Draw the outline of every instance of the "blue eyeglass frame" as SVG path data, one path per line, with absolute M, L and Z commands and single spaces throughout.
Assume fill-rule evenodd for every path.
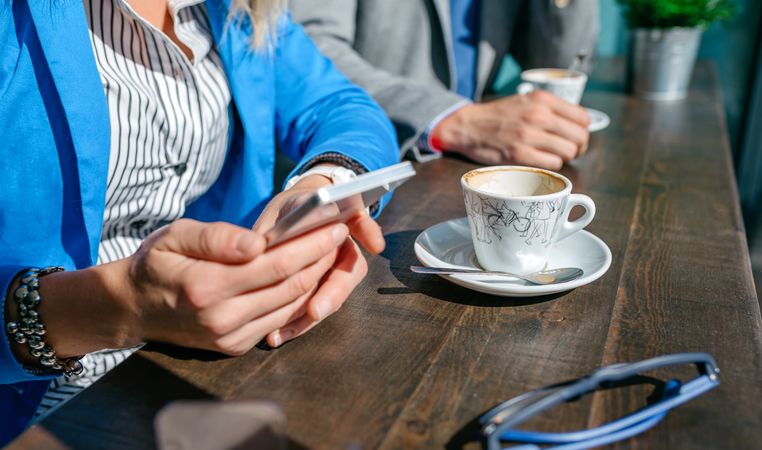
M 540 450 L 539 444 L 561 444 L 543 449 L 570 450 L 584 449 L 604 445 L 631 437 L 653 427 L 666 416 L 667 411 L 712 389 L 719 385 L 719 369 L 713 357 L 706 353 L 695 352 L 664 355 L 633 363 L 622 363 L 600 368 L 588 376 L 534 390 L 506 401 L 492 408 L 479 419 L 483 444 L 487 450 L 495 450 L 507 448 L 518 450 Z M 600 389 L 608 389 L 630 384 L 642 384 L 644 381 L 658 386 L 649 399 L 653 401 L 639 410 L 600 427 L 574 432 L 551 433 L 516 430 L 511 428 L 558 404 L 573 401 L 584 395 Z M 640 374 L 664 367 L 694 364 L 700 373 L 698 377 L 686 383 L 675 380 L 664 382 Z M 510 441 L 524 444 L 511 447 L 501 447 L 501 441 Z

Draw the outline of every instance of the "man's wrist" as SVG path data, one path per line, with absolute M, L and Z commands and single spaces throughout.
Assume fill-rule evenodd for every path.
M 458 147 L 457 133 L 459 128 L 463 126 L 463 120 L 464 110 L 468 109 L 473 103 L 469 101 L 465 100 L 456 104 L 439 115 L 433 120 L 427 130 L 424 134 L 426 143 L 430 150 L 440 152 L 449 150 L 453 150 Z
M 461 108 L 443 119 L 432 132 L 431 139 L 433 144 L 447 151 L 457 151 L 467 145 L 466 141 L 467 133 L 466 129 L 468 125 L 466 118 L 472 105 L 468 105 Z

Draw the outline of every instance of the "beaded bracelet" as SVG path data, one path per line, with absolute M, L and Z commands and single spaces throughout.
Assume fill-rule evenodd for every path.
M 41 368 L 45 371 L 62 371 L 64 375 L 70 376 L 79 374 L 83 371 L 83 367 L 79 360 L 81 357 L 62 359 L 57 358 L 54 349 L 44 341 L 46 329 L 37 310 L 42 299 L 39 293 L 39 278 L 51 273 L 63 271 L 62 267 L 53 266 L 41 269 L 31 268 L 23 272 L 19 278 L 20 285 L 14 290 L 13 297 L 16 302 L 18 314 L 18 319 L 7 323 L 6 330 L 9 336 L 18 344 L 26 344 L 31 355 L 39 360 L 40 368 L 26 368 L 33 372 L 38 372 Z

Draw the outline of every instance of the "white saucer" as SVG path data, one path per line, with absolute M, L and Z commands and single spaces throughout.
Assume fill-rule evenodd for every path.
M 605 113 L 591 108 L 586 108 L 590 117 L 591 121 L 589 128 L 589 132 L 594 132 L 602 130 L 606 128 L 610 124 L 610 120 L 609 116 Z
M 508 277 L 476 275 L 440 275 L 458 285 L 481 292 L 505 297 L 530 297 L 551 294 L 570 290 L 589 283 L 601 277 L 608 269 L 612 260 L 611 252 L 603 241 L 591 233 L 582 230 L 559 242 L 552 251 L 547 264 L 547 268 L 578 267 L 583 269 L 584 275 L 579 279 L 552 285 L 534 285 L 519 279 Z M 471 269 L 479 268 L 473 248 L 467 217 L 463 217 L 439 223 L 423 231 L 415 241 L 414 248 L 417 259 L 425 266 L 467 268 Z

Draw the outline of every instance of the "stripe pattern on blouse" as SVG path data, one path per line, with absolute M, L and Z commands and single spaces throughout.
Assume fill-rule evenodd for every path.
M 186 205 L 204 193 L 216 179 L 221 169 L 228 144 L 230 92 L 219 55 L 213 45 L 205 8 L 200 0 L 170 0 L 168 4 L 174 19 L 176 36 L 194 53 L 190 61 L 179 47 L 160 31 L 139 16 L 125 0 L 84 0 L 88 14 L 93 48 L 111 113 L 111 155 L 102 241 L 99 251 L 99 263 L 131 256 L 146 236 L 164 224 L 182 217 Z
M 192 59 L 165 34 L 138 15 L 126 0 L 83 0 L 94 54 L 109 107 L 111 138 L 110 156 L 103 230 L 98 255 L 99 264 L 127 257 L 136 251 L 143 239 L 160 227 L 183 216 L 186 206 L 207 191 L 219 175 L 227 152 L 231 119 L 231 95 L 220 57 L 215 49 L 203 0 L 168 0 L 168 8 L 174 20 L 176 36 L 191 53 Z M 102 351 L 86 355 L 82 360 L 85 371 L 80 377 L 63 377 L 53 380 L 35 417 L 39 420 L 127 358 L 135 349 Z

